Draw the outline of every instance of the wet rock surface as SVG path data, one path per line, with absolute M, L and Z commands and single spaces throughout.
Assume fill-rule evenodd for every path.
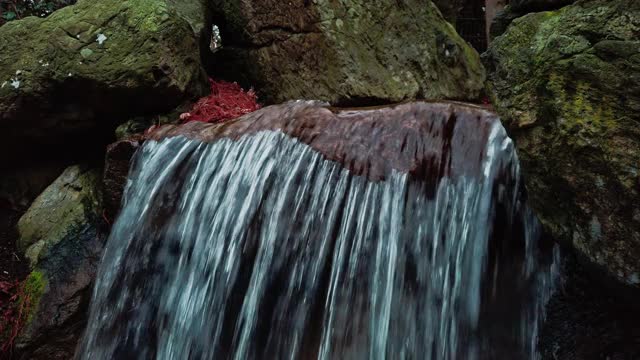
M 640 133 L 639 129 L 640 115 L 640 2 L 627 0 L 580 2 L 553 12 L 536 13 L 517 19 L 505 34 L 494 41 L 484 58 L 489 72 L 489 91 L 494 105 L 515 141 L 526 178 L 531 203 L 546 228 L 555 239 L 576 249 L 598 274 L 603 273 L 630 287 L 640 288 L 640 211 L 637 205 L 640 201 Z
M 214 20 L 221 27 L 222 47 L 215 55 L 212 70 L 215 75 L 240 81 L 245 87 L 254 86 L 259 92 L 261 102 L 276 103 L 298 99 L 318 99 L 342 106 L 386 104 L 411 99 L 445 99 L 466 100 L 478 98 L 483 86 L 484 73 L 476 52 L 457 35 L 453 26 L 446 22 L 433 3 L 414 0 L 389 0 L 337 2 L 296 0 L 290 1 L 216 0 Z
M 168 125 L 160 128 L 149 135 L 150 139 L 158 140 L 163 138 L 182 135 L 208 142 L 227 137 L 235 139 L 245 135 L 267 130 L 279 130 L 307 144 L 330 160 L 338 162 L 355 174 L 365 176 L 374 181 L 384 179 L 392 169 L 426 177 L 433 180 L 431 185 L 435 186 L 437 181 L 444 176 L 456 176 L 479 173 L 480 159 L 469 160 L 467 153 L 482 154 L 481 148 L 487 142 L 492 124 L 497 120 L 497 116 L 481 107 L 459 103 L 440 103 L 416 102 L 383 107 L 361 108 L 332 108 L 320 102 L 310 101 L 293 101 L 284 104 L 270 106 L 223 124 L 209 124 L 193 122 L 178 126 Z M 451 148 L 463 148 L 466 150 L 452 152 Z M 423 173 L 421 169 L 429 169 L 429 173 Z

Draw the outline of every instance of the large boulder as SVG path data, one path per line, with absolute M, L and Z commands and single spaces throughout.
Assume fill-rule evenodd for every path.
M 97 169 L 91 169 L 80 166 L 73 166 L 66 169 L 34 202 L 18 223 L 19 238 L 18 246 L 25 251 L 31 263 L 32 271 L 27 280 L 20 304 L 26 304 L 26 324 L 17 340 L 17 347 L 23 354 L 23 358 L 67 359 L 72 357 L 77 342 L 86 320 L 84 315 L 91 295 L 90 287 L 95 277 L 95 271 L 101 255 L 102 245 L 99 234 L 102 213 L 101 172 Z
M 185 100 L 201 94 L 206 90 L 206 76 L 201 68 L 199 40 L 205 30 L 206 14 L 195 9 L 199 1 L 173 0 L 81 0 L 76 4 L 62 9 L 45 18 L 30 17 L 8 23 L 0 28 L 0 126 L 1 140 L 0 150 L 25 151 L 41 145 L 63 144 L 70 136 L 98 137 L 102 134 L 111 134 L 117 123 L 134 115 L 168 111 Z
M 477 53 L 459 37 L 451 24 L 447 23 L 433 3 L 419 0 L 361 0 L 345 2 L 296 0 L 290 1 L 268 0 L 216 0 L 214 19 L 221 27 L 222 48 L 216 53 L 213 70 L 220 76 L 239 80 L 243 85 L 256 87 L 262 100 L 268 103 L 276 103 L 299 98 L 323 100 L 336 105 L 387 103 L 416 98 L 437 99 L 477 99 L 483 86 L 484 72 Z
M 640 288 L 640 142 L 640 2 L 632 0 L 596 0 L 581 2 L 556 11 L 531 14 L 515 20 L 506 33 L 494 41 L 485 56 L 488 73 L 488 86 L 492 102 L 516 141 L 532 204 L 546 228 L 555 238 L 574 247 L 583 258 L 606 274 L 633 289 Z

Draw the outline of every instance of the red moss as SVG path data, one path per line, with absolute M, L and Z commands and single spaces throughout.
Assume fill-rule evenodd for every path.
M 236 118 L 243 115 L 257 110 L 261 107 L 257 102 L 257 97 L 253 89 L 246 91 L 241 88 L 237 83 L 232 83 L 210 79 L 211 94 L 198 100 L 189 112 L 181 114 L 180 117 L 183 122 L 198 121 L 210 123 L 217 123 Z

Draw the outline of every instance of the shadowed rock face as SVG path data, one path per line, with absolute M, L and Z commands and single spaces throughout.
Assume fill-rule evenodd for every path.
M 551 10 L 559 8 L 566 5 L 576 2 L 576 0 L 513 0 L 509 3 L 514 11 L 522 12 L 543 11 Z
M 295 99 L 317 99 L 341 106 L 357 106 L 392 103 L 413 99 L 444 99 L 467 100 L 478 98 L 483 85 L 484 73 L 476 52 L 458 36 L 453 27 L 445 21 L 439 11 L 430 1 L 412 0 L 363 0 L 344 2 L 332 1 L 216 0 L 214 21 L 222 30 L 222 47 L 215 55 L 211 70 L 215 75 L 241 81 L 243 85 L 255 87 L 259 91 L 261 100 L 267 103 L 279 103 Z
M 389 107 L 349 109 L 329 107 L 319 102 L 305 101 L 295 101 L 268 107 L 221 125 L 192 122 L 179 126 L 171 125 L 160 128 L 151 134 L 151 138 L 157 140 L 167 137 L 182 135 L 211 143 L 224 137 L 235 138 L 265 130 L 279 130 L 309 145 L 328 159 L 338 162 L 357 175 L 363 175 L 374 181 L 384 179 L 391 169 L 429 177 L 432 185 L 436 185 L 436 180 L 444 176 L 458 176 L 468 174 L 479 174 L 483 158 L 483 149 L 487 141 L 492 123 L 499 121 L 496 115 L 480 107 L 451 103 L 434 103 L 422 102 L 402 104 Z

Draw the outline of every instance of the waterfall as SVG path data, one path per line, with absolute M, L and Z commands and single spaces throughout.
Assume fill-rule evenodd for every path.
M 486 139 L 474 152 L 462 124 L 451 131 L 430 131 L 459 158 L 469 159 L 463 170 L 430 174 L 441 168 L 442 161 L 422 162 L 420 171 L 409 172 L 390 169 L 377 178 L 330 158 L 298 138 L 277 129 L 262 130 L 234 138 L 226 136 L 210 143 L 182 136 L 147 141 L 134 160 L 121 213 L 110 234 L 96 282 L 86 334 L 77 352 L 82 359 L 459 359 L 536 359 L 536 335 L 557 274 L 557 250 L 541 244 L 539 224 L 523 202 L 517 156 L 499 121 L 486 122 Z

